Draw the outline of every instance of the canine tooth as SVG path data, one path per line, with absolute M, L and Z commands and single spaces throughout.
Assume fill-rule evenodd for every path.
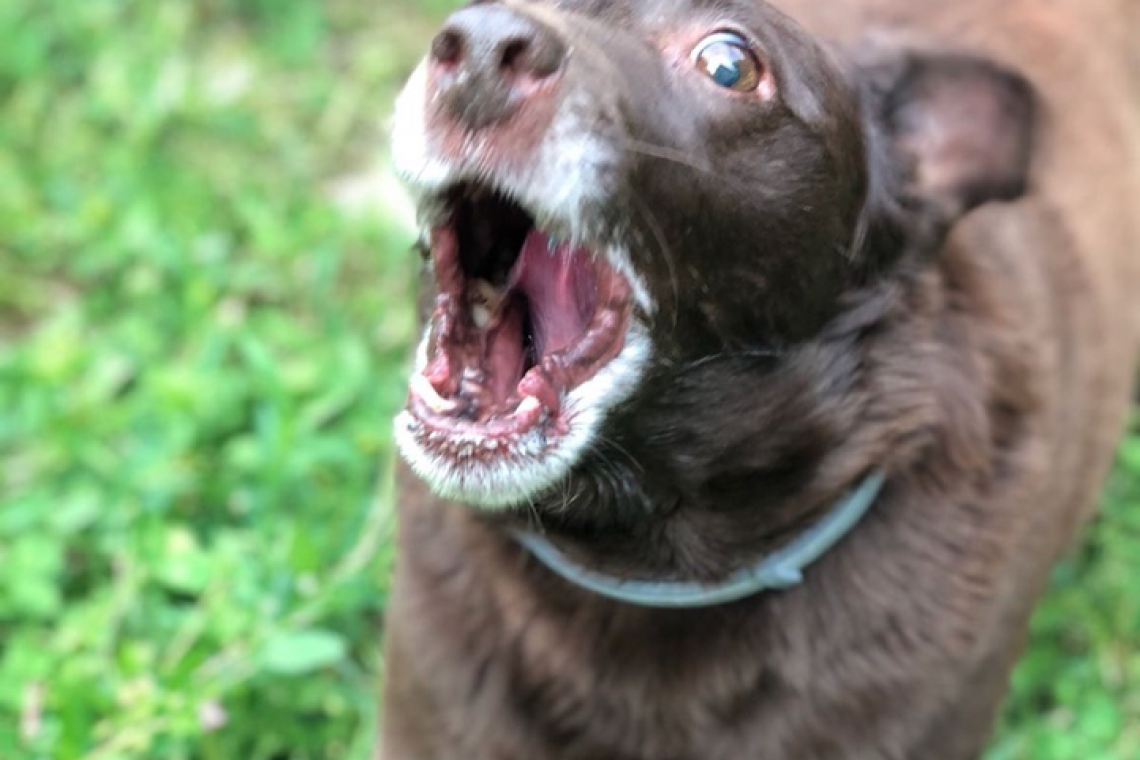
M 418 372 L 412 379 L 412 389 L 428 406 L 433 412 L 442 414 L 454 411 L 457 406 L 456 402 L 447 400 L 441 397 L 428 379 Z
M 493 309 L 497 308 L 502 300 L 502 294 L 501 290 L 491 283 L 484 279 L 480 279 L 473 280 L 472 287 L 473 294 L 478 301 Z
M 504 295 L 501 289 L 497 288 L 488 281 L 481 279 L 477 279 L 470 285 L 469 296 L 472 307 L 472 318 L 478 328 L 484 329 L 494 321 L 498 314 L 504 300 Z
M 516 414 L 521 415 L 526 415 L 541 408 L 542 406 L 541 402 L 534 396 L 526 396 L 517 407 Z
M 472 307 L 472 317 L 476 326 L 481 329 L 485 329 L 489 324 L 491 320 L 491 314 L 485 305 L 478 303 Z

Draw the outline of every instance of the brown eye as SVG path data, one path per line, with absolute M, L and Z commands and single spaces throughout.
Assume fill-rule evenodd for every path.
M 731 32 L 718 32 L 705 37 L 692 52 L 692 59 L 699 70 L 720 86 L 740 92 L 748 92 L 756 89 L 762 78 L 762 66 L 745 39 L 739 35 Z

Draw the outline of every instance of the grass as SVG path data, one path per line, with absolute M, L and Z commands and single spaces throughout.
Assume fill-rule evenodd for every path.
M 0 755 L 3 760 L 367 759 L 375 730 L 379 643 L 391 552 L 389 417 L 401 400 L 415 262 L 405 216 L 384 173 L 384 115 L 445 3 L 341 0 L 5 0 L 0 3 L 0 566 Z M 1140 756 L 1140 509 L 1140 436 L 1127 441 L 1100 520 L 1079 554 L 1058 571 L 1054 589 L 1035 619 L 1034 644 L 1022 664 L 991 760 L 1129 760 Z

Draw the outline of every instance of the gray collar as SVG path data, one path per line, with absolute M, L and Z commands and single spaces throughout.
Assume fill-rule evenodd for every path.
M 847 493 L 831 511 L 810 528 L 786 545 L 749 566 L 736 571 L 723 580 L 710 583 L 665 580 L 655 581 L 620 578 L 586 568 L 571 559 L 544 537 L 530 531 L 518 530 L 513 533 L 516 540 L 549 569 L 571 583 L 605 597 L 639 606 L 659 608 L 696 608 L 713 606 L 739 600 L 765 590 L 785 589 L 799 584 L 803 578 L 803 570 L 834 546 L 858 524 L 878 495 L 885 480 L 883 472 L 872 472 L 856 487 Z

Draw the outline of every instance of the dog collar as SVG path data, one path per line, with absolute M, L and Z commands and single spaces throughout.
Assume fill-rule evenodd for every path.
M 571 583 L 605 597 L 638 606 L 658 608 L 702 608 L 736 601 L 766 590 L 786 589 L 802 582 L 804 569 L 833 547 L 859 523 L 881 490 L 885 477 L 882 472 L 873 472 L 844 496 L 830 512 L 794 540 L 750 566 L 736 571 L 722 581 L 707 583 L 684 581 L 652 581 L 622 578 L 586 568 L 571 559 L 544 537 L 530 531 L 514 530 L 514 538 L 546 567 Z

